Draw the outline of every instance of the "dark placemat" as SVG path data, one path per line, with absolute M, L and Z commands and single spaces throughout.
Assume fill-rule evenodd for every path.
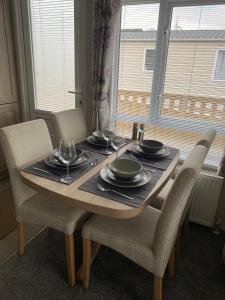
M 44 160 L 41 160 L 30 166 L 26 167 L 23 171 L 49 179 L 59 182 L 67 184 L 69 184 L 70 183 L 61 182 L 61 177 L 66 174 L 66 169 L 54 168 L 49 167 L 45 164 Z M 70 169 L 69 174 L 72 178 L 72 182 L 70 184 L 78 179 L 83 175 L 85 171 L 87 168 L 87 172 L 91 170 L 91 169 L 96 166 L 91 166 L 89 169 L 90 163 L 88 162 L 82 165 L 82 166 L 75 169 Z M 88 151 L 84 151 L 89 157 L 91 161 L 95 161 L 98 164 L 102 162 L 102 161 L 106 159 L 106 156 L 101 154 L 95 153 L 89 153 Z M 35 167 L 46 171 L 51 173 L 53 174 L 46 173 L 33 169 L 33 167 Z
M 81 149 L 84 149 L 89 151 L 92 152 L 105 155 L 109 155 L 115 152 L 115 150 L 110 146 L 109 145 L 108 150 L 112 153 L 107 153 L 107 151 L 106 147 L 96 146 L 98 145 L 93 145 L 89 143 L 85 140 L 86 141 L 83 141 L 76 145 Z
M 138 160 L 141 164 L 152 167 L 164 170 L 166 170 L 172 161 L 179 151 L 178 149 L 170 147 L 167 147 L 168 150 L 169 148 L 170 153 L 167 157 L 157 158 L 149 158 L 146 156 L 137 155 L 137 154 L 129 150 L 126 151 L 121 157 L 121 158 L 125 158 L 129 159 Z
M 151 173 L 151 179 L 149 183 L 144 186 L 136 188 L 125 188 L 115 187 L 110 185 L 106 183 L 100 178 L 99 173 L 98 174 L 93 176 L 83 184 L 79 187 L 79 189 L 96 194 L 100 196 L 106 197 L 112 200 L 135 207 L 141 207 L 144 202 L 146 198 L 162 175 L 163 174 L 163 170 L 158 169 L 157 168 L 156 173 Z M 124 197 L 118 195 L 112 192 L 104 192 L 100 190 L 97 186 L 98 182 L 105 186 L 106 187 L 113 189 L 117 191 L 125 194 L 133 198 L 133 200 L 128 199 Z
M 90 143 L 85 140 L 81 142 L 76 145 L 81 149 L 84 149 L 88 151 L 105 155 L 110 155 L 116 151 L 113 147 L 109 146 L 108 145 L 108 150 L 107 147 L 103 147 L 95 145 L 94 145 Z M 125 142 L 124 146 L 130 142 L 131 141 L 130 139 L 126 139 L 126 144 Z M 111 152 L 112 153 L 107 153 L 107 150 Z
M 144 166 L 148 166 L 156 172 L 151 172 L 151 179 L 149 183 L 144 186 L 136 188 L 125 188 L 115 187 L 103 181 L 100 177 L 99 173 L 93 176 L 78 188 L 82 190 L 106 197 L 112 200 L 126 204 L 134 207 L 138 207 L 142 206 L 148 195 L 154 187 L 157 182 L 161 177 L 163 173 L 163 171 L 167 169 L 172 161 L 172 159 L 176 156 L 179 151 L 178 149 L 170 147 L 170 154 L 164 158 L 152 159 L 146 162 L 141 160 L 141 157 L 137 156 L 138 155 L 133 156 L 131 151 L 127 150 L 126 152 L 119 156 L 119 158 L 136 159 Z M 112 192 L 104 192 L 100 190 L 97 186 L 98 182 L 109 188 L 125 194 L 133 198 L 133 200 L 128 199 L 124 197 L 118 195 Z

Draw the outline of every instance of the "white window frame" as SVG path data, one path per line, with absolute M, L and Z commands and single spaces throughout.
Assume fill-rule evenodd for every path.
M 192 128 L 196 128 L 196 132 L 203 132 L 205 129 L 198 129 L 212 126 L 212 124 L 207 121 L 186 119 L 181 117 L 177 118 L 160 116 L 162 97 L 164 85 L 168 48 L 171 21 L 173 8 L 185 6 L 195 6 L 211 4 L 212 5 L 225 4 L 225 0 L 192 0 L 194 1 L 186 0 L 161 0 L 159 1 L 123 0 L 121 5 L 152 3 L 160 3 L 158 25 L 156 43 L 156 48 L 155 46 L 156 54 L 155 69 L 153 72 L 152 88 L 150 106 L 150 115 L 146 117 L 121 113 L 116 113 L 116 103 L 113 104 L 113 109 L 111 115 L 113 121 L 119 120 L 120 121 L 124 121 L 128 120 L 132 122 L 144 122 L 148 124 L 153 124 L 160 127 L 177 128 L 181 130 L 188 131 L 190 127 L 190 121 L 192 124 Z M 224 133 L 224 126 L 221 124 L 213 124 L 218 133 Z M 115 71 L 114 77 L 118 75 Z M 117 86 L 114 87 L 117 92 Z M 113 98 L 117 100 L 117 97 Z M 118 71 L 118 66 L 116 68 Z
M 216 51 L 214 62 L 212 76 L 212 80 L 216 82 L 224 82 L 225 80 L 225 79 L 215 79 L 216 68 L 219 54 L 219 50 L 220 52 L 221 50 L 225 52 L 225 48 L 217 48 Z
M 154 48 L 145 48 L 144 51 L 143 66 L 143 70 L 144 72 L 153 73 L 154 69 L 150 70 L 146 69 L 146 63 L 145 65 L 146 61 L 146 54 L 147 50 L 153 50 L 155 53 L 156 56 L 156 49 Z M 155 62 L 154 63 L 155 65 Z M 155 66 L 154 67 L 155 69 Z

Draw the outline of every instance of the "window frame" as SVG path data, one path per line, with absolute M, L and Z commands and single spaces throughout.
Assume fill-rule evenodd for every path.
M 143 66 L 142 70 L 145 72 L 152 73 L 154 72 L 155 67 L 154 65 L 154 68 L 151 70 L 146 69 L 146 56 L 147 50 L 153 50 L 155 53 L 156 56 L 156 49 L 154 48 L 145 48 L 144 51 Z M 154 63 L 155 65 L 155 62 Z
M 220 51 L 224 51 L 225 54 L 225 48 L 217 48 L 216 51 L 214 62 L 213 68 L 212 79 L 214 82 L 224 82 L 225 80 L 225 79 L 215 79 L 216 70 L 218 58 L 219 57 L 219 53 Z
M 161 126 L 166 126 L 170 128 L 179 128 L 187 131 L 190 127 L 190 122 L 192 123 L 193 127 L 198 128 L 197 132 L 203 132 L 205 129 L 199 130 L 199 128 L 212 126 L 210 122 L 199 120 L 192 120 L 179 117 L 180 118 L 160 116 L 160 114 L 164 84 L 167 62 L 167 58 L 170 34 L 170 30 L 173 8 L 178 7 L 187 6 L 214 5 L 225 4 L 225 0 L 191 0 L 165 0 L 155 1 L 133 0 L 122 0 L 122 5 L 146 4 L 147 3 L 151 4 L 158 3 L 160 4 L 159 11 L 156 45 L 155 49 L 156 51 L 156 56 L 155 69 L 153 73 L 150 108 L 150 115 L 146 117 L 121 113 L 116 113 L 116 100 L 112 107 L 113 109 L 111 115 L 113 124 L 116 121 L 126 121 L 129 117 L 129 121 L 134 122 L 143 122 L 150 124 Z M 223 124 L 215 124 L 217 132 L 224 133 L 224 128 Z M 119 49 L 117 53 L 119 63 Z M 114 86 L 113 89 L 117 90 L 117 86 Z M 176 120 L 176 127 L 174 126 L 175 122 Z M 118 76 L 118 73 L 113 75 Z M 117 97 L 113 98 L 117 100 Z

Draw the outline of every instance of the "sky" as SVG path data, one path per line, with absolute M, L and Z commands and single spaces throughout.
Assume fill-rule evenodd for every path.
M 193 30 L 207 30 L 205 29 L 211 30 L 216 29 L 221 30 L 225 30 L 225 5 L 208 5 L 189 7 L 177 7 L 173 9 L 173 13 L 171 27 L 172 29 Z M 159 12 L 159 4 L 140 4 L 138 5 L 129 5 L 123 6 L 122 16 L 122 20 L 121 25 L 123 29 L 133 28 L 141 28 L 144 30 L 148 30 L 157 29 L 158 16 Z

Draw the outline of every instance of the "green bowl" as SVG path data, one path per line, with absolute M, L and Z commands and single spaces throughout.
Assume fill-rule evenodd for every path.
M 147 152 L 151 154 L 153 154 L 159 151 L 163 148 L 164 144 L 158 141 L 154 140 L 143 140 L 140 142 L 140 146 L 143 150 L 143 151 Z
M 115 176 L 122 178 L 132 178 L 136 176 L 137 174 L 141 172 L 143 168 L 141 164 L 136 161 L 127 159 L 117 159 L 109 163 L 108 167 Z
M 112 132 L 111 131 L 103 130 L 105 131 L 97 130 L 99 131 L 94 131 L 92 134 L 92 135 L 95 139 L 96 141 L 101 142 L 106 142 L 108 137 L 108 139 L 112 136 Z

